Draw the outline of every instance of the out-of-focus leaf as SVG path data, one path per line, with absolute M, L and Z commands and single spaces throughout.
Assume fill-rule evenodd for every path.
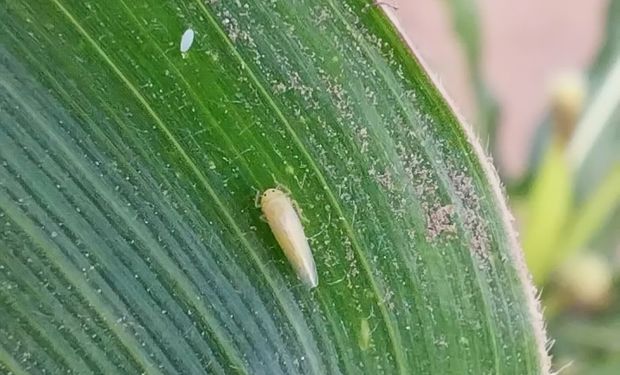
M 609 375 L 616 374 L 620 365 L 620 344 L 617 339 L 620 334 L 620 322 L 619 317 L 620 307 L 617 293 L 616 292 L 614 303 L 606 312 L 588 315 L 567 312 L 550 323 L 550 330 L 554 332 L 556 341 L 553 348 L 555 361 L 558 366 L 566 368 L 560 373 L 579 374 Z
M 607 25 L 605 31 L 605 42 L 595 62 L 590 70 L 590 100 L 579 125 L 569 146 L 569 150 L 577 175 L 577 191 L 581 198 L 585 200 L 588 195 L 609 172 L 613 168 L 620 165 L 620 152 L 618 152 L 620 143 L 620 0 L 611 0 L 607 12 Z
M 618 192 L 620 188 L 617 176 L 617 171 L 620 165 L 620 154 L 618 150 L 620 143 L 620 40 L 620 1 L 611 1 L 607 29 L 608 34 L 604 46 L 590 72 L 589 97 L 586 102 L 585 109 L 564 151 L 568 164 L 572 194 L 569 210 L 566 203 L 550 212 L 569 214 L 570 218 L 562 221 L 562 225 L 566 224 L 561 235 L 553 238 L 559 242 L 551 245 L 552 238 L 545 238 L 538 241 L 541 245 L 545 243 L 549 246 L 546 252 L 556 254 L 544 264 L 535 264 L 541 256 L 536 254 L 539 250 L 530 250 L 529 245 L 525 245 L 529 265 L 535 275 L 539 272 L 548 273 L 560 262 L 576 250 L 588 245 L 604 226 L 606 220 L 616 212 L 620 203 Z M 549 182 L 547 159 L 543 159 L 540 165 L 532 165 L 531 175 L 525 177 L 523 187 L 529 185 L 528 194 L 540 196 L 540 187 L 543 183 L 538 179 L 545 179 L 550 186 L 560 186 L 566 184 L 566 178 L 559 176 L 565 173 L 563 169 L 555 174 L 562 180 L 555 182 Z M 551 122 L 559 120 L 551 115 L 539 133 L 535 145 L 548 147 L 545 155 L 554 152 L 547 150 L 556 146 L 550 141 L 540 139 L 548 137 L 562 137 L 557 128 L 551 131 Z M 564 198 L 550 196 L 551 201 L 547 205 L 560 204 L 557 200 Z M 534 224 L 528 223 L 526 230 L 534 230 Z M 542 148 L 535 148 L 534 154 L 540 154 Z M 557 221 L 557 217 L 548 217 L 548 221 Z M 535 242 L 529 234 L 525 233 L 525 237 Z M 538 229 L 538 236 L 546 232 Z M 541 204 L 540 197 L 530 199 L 537 200 Z M 611 236 L 616 236 L 612 227 Z M 558 226 L 556 222 L 547 225 Z
M 581 248 L 593 237 L 600 228 L 604 227 L 607 220 L 613 215 L 614 211 L 620 204 L 620 165 L 617 165 L 593 192 L 591 197 L 583 206 L 576 209 L 573 214 L 566 230 L 566 235 L 560 242 L 560 248 L 568 252 Z
M 544 336 L 495 176 L 449 107 L 382 12 L 369 1 L 198 1 L 145 0 L 141 1 L 14 0 L 0 7 L 0 373 L 198 374 L 203 373 L 391 373 L 495 373 L 538 374 L 547 370 Z M 302 208 L 319 275 L 319 286 L 310 292 L 299 283 L 254 203 L 255 193 L 280 182 Z M 191 26 L 196 37 L 186 54 L 179 50 L 180 37 Z
M 468 67 L 472 72 L 477 71 L 480 64 L 481 46 L 481 41 L 479 23 L 478 9 L 477 2 L 473 0 L 444 0 L 451 12 L 454 26 L 454 30 L 459 38 L 469 65 Z
M 560 238 L 572 206 L 572 183 L 570 171 L 567 163 L 561 141 L 555 141 L 548 150 L 527 200 L 524 220 L 523 235 L 523 245 L 528 267 L 536 283 L 542 285 L 562 254 L 558 254 Z
M 578 124 L 568 147 L 568 155 L 575 178 L 575 198 L 579 204 L 588 199 L 593 191 L 610 172 L 616 166 L 620 163 L 620 154 L 618 150 L 620 141 L 620 0 L 611 0 L 607 12 L 606 36 L 600 51 L 588 74 L 589 85 L 589 93 L 585 109 Z M 551 119 L 547 118 L 539 129 L 534 139 L 530 162 L 529 173 L 535 173 L 543 155 L 550 142 L 552 131 Z M 531 175 L 524 178 L 529 179 Z
M 481 138 L 486 142 L 487 140 L 492 150 L 495 146 L 499 107 L 495 99 L 490 92 L 486 84 L 482 74 L 481 57 L 481 46 L 480 25 L 477 2 L 473 0 L 444 0 L 451 12 L 454 26 L 454 30 L 464 50 L 470 79 L 472 83 L 474 92 L 476 96 L 476 130 Z

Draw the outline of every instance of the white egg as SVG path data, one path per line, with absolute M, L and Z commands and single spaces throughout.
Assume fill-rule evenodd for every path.
M 194 38 L 195 34 L 193 30 L 194 29 L 188 28 L 183 34 L 181 38 L 180 47 L 180 52 L 184 54 L 188 52 L 192 45 Z

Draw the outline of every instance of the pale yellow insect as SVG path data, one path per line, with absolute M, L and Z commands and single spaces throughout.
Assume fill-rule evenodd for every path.
M 365 351 L 366 350 L 370 347 L 371 336 L 371 332 L 369 324 L 368 319 L 364 318 L 362 319 L 361 320 L 360 327 L 359 340 L 358 340 L 360 348 Z
M 300 217 L 293 202 L 285 192 L 275 188 L 265 190 L 261 197 L 260 203 L 262 212 L 276 239 L 289 261 L 293 266 L 298 276 L 304 284 L 311 288 L 318 286 L 318 278 L 315 264 L 309 244 L 304 232 Z

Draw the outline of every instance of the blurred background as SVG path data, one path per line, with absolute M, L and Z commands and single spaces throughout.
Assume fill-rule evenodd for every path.
M 528 266 L 541 295 L 549 336 L 553 341 L 554 368 L 564 374 L 620 374 L 620 0 L 520 0 L 386 0 L 381 3 L 396 15 L 404 31 L 463 116 L 472 124 L 493 158 L 503 180 L 516 221 Z

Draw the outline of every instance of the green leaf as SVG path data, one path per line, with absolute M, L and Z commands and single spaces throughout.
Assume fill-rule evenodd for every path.
M 620 19 L 620 1 L 614 0 L 609 3 L 607 14 L 607 23 L 602 47 L 588 72 L 588 96 L 584 110 L 569 143 L 567 152 L 575 180 L 575 196 L 577 203 L 584 203 L 598 187 L 602 182 L 620 162 L 617 150 L 620 139 L 620 87 Z M 538 130 L 534 138 L 534 143 L 529 163 L 529 174 L 523 179 L 531 181 L 538 168 L 543 156 L 552 139 L 552 118 L 548 116 Z
M 604 45 L 590 71 L 590 95 L 581 119 L 575 130 L 567 151 L 576 176 L 576 189 L 582 201 L 590 198 L 590 195 L 608 174 L 613 169 L 620 165 L 620 158 L 618 154 L 618 147 L 620 140 L 620 76 L 620 1 L 615 0 L 610 2 L 608 10 L 608 17 Z
M 448 7 L 451 12 L 454 30 L 464 51 L 466 57 L 469 76 L 473 86 L 473 90 L 476 96 L 476 130 L 483 141 L 488 142 L 493 154 L 496 154 L 494 149 L 496 145 L 496 136 L 499 114 L 499 106 L 496 100 L 491 93 L 482 74 L 481 53 L 480 18 L 479 20 L 478 4 L 473 0 L 445 0 Z
M 572 208 L 572 181 L 570 172 L 561 142 L 557 139 L 548 150 L 527 200 L 527 209 L 523 231 L 523 245 L 528 267 L 537 285 L 543 285 L 551 270 L 558 265 L 558 261 L 567 256 L 559 245 L 565 232 L 566 224 Z
M 588 241 L 605 226 L 607 221 L 613 216 L 614 212 L 620 205 L 620 164 L 608 174 L 608 175 L 597 188 L 590 199 L 583 206 L 576 209 L 570 220 L 570 225 L 567 230 L 567 236 L 561 240 L 561 248 L 569 251 L 579 249 L 587 245 Z M 614 226 L 609 231 L 615 231 Z
M 467 59 L 470 71 L 473 72 L 477 71 L 480 65 L 481 47 L 481 39 L 479 25 L 480 21 L 478 13 L 478 6 L 474 0 L 445 0 L 446 4 L 451 12 L 454 26 L 454 30 L 460 40 Z
M 617 147 L 620 142 L 620 56 L 620 26 L 620 1 L 612 1 L 609 8 L 606 41 L 590 71 L 589 79 L 590 91 L 583 113 L 565 148 L 560 151 L 554 141 L 563 137 L 567 127 L 557 126 L 559 119 L 551 115 L 538 132 L 535 142 L 532 164 L 540 164 L 530 170 L 531 175 L 526 176 L 524 183 L 528 192 L 528 217 L 533 219 L 524 230 L 524 248 L 530 269 L 538 282 L 543 282 L 554 268 L 576 251 L 582 250 L 599 237 L 616 237 L 616 226 L 608 225 L 608 233 L 602 233 L 608 220 L 614 220 L 613 215 L 620 207 L 620 160 L 618 156 Z M 555 162 L 549 163 L 549 155 L 554 155 Z M 552 121 L 556 122 L 555 128 L 551 128 Z
M 554 346 L 554 353 L 558 363 L 567 364 L 571 374 L 581 374 L 585 373 L 598 375 L 609 374 L 615 374 L 620 366 L 620 347 L 617 338 L 620 333 L 619 307 L 617 298 L 615 298 L 612 305 L 602 312 L 586 315 L 567 312 L 552 321 L 550 329 L 557 333 L 557 340 Z
M 537 374 L 549 371 L 541 322 L 495 175 L 480 151 L 381 10 L 366 1 L 122 1 L 17 0 L 5 3 L 0 11 L 0 371 L 6 373 L 329 373 L 496 373 Z M 254 202 L 257 191 L 283 184 L 302 209 L 319 276 L 319 287 L 308 291 L 295 276 Z M 184 55 L 180 50 L 181 35 L 190 27 L 196 37 Z

